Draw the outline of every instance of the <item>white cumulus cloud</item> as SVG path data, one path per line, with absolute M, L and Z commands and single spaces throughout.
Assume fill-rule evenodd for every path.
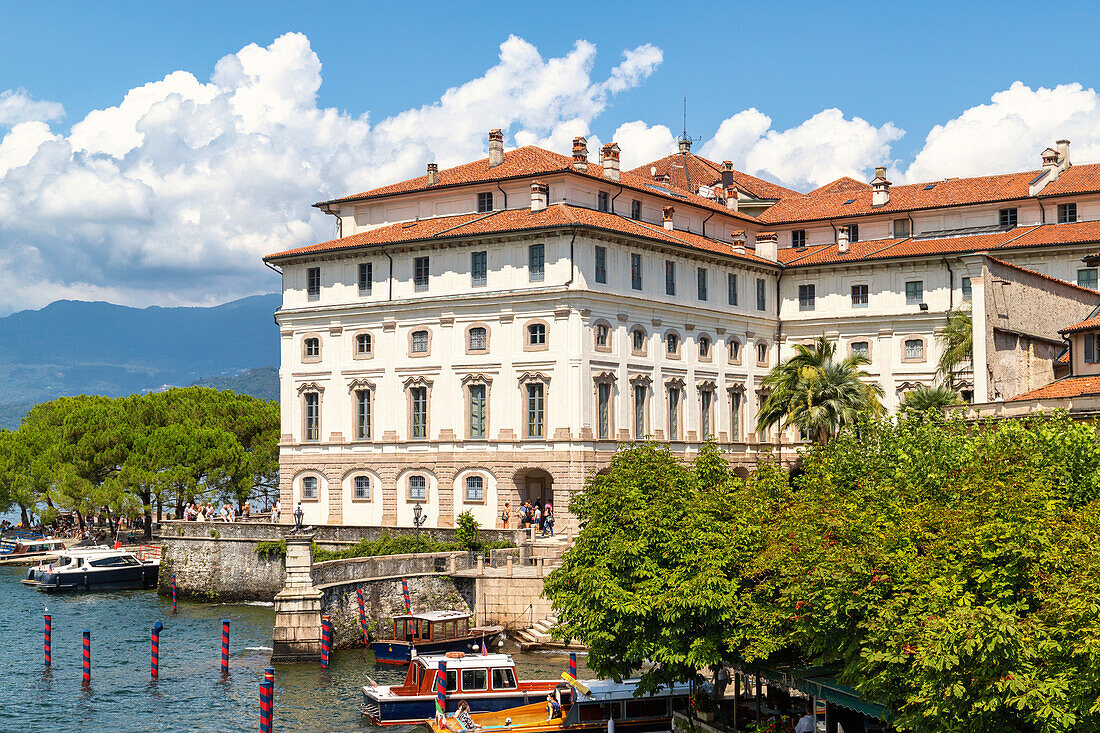
M 589 135 L 591 151 L 600 145 L 590 126 L 614 96 L 642 83 L 661 63 L 661 50 L 648 44 L 627 51 L 605 78 L 593 78 L 596 47 L 581 40 L 562 56 L 544 58 L 533 45 L 513 35 L 501 43 L 498 61 L 479 77 L 445 91 L 437 101 L 372 123 L 367 115 L 317 106 L 323 66 L 304 35 L 289 32 L 266 46 L 252 44 L 221 59 L 207 82 L 182 69 L 124 93 L 116 106 L 91 111 L 67 130 L 50 127 L 65 113 L 59 104 L 34 100 L 21 89 L 0 94 L 0 154 L 0 311 L 39 306 L 59 298 L 104 298 L 127 304 L 210 303 L 279 287 L 259 259 L 265 254 L 331 237 L 333 220 L 309 207 L 313 201 L 354 192 L 421 173 L 429 160 L 451 165 L 484 155 L 487 129 L 501 127 L 515 142 L 536 141 L 566 152 L 574 135 Z

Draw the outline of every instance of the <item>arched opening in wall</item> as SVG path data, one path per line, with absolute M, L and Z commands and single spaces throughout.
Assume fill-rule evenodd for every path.
M 549 502 L 557 512 L 558 507 L 553 492 L 553 476 L 543 469 L 531 467 L 518 470 L 514 475 L 515 485 L 519 495 L 521 503 L 530 502 L 532 506 L 539 506 L 544 507 Z
M 734 475 L 744 480 L 748 479 L 750 475 L 749 469 L 743 466 L 738 466 L 733 469 Z

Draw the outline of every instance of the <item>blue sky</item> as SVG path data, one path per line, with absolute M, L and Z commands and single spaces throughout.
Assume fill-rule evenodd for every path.
M 504 127 L 507 147 L 532 143 L 567 153 L 573 135 L 587 135 L 590 150 L 613 139 L 622 145 L 624 166 L 638 165 L 674 150 L 684 93 L 688 95 L 688 128 L 700 153 L 804 192 L 847 174 L 868 181 L 874 165 L 887 165 L 895 183 L 1035 168 L 1042 149 L 1061 136 L 1071 139 L 1074 162 L 1100 161 L 1100 95 L 1092 88 L 1100 63 L 1092 52 L 1099 11 L 1091 4 L 979 3 L 530 3 L 505 10 L 502 4 L 328 3 L 223 3 L 5 3 L 0 28 L 0 313 L 64 298 L 99 299 L 130 304 L 208 304 L 278 287 L 261 255 L 331 237 L 332 223 L 308 204 L 419 174 L 430 160 L 449 166 L 483 155 L 487 129 Z

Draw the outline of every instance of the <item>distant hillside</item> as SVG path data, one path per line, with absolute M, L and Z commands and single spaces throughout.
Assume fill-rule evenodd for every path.
M 190 384 L 222 377 L 235 381 L 237 391 L 252 394 L 253 388 L 273 397 L 278 393 L 270 388 L 271 375 L 252 373 L 279 364 L 279 336 L 272 315 L 280 304 L 280 296 L 271 294 L 246 298 L 213 307 L 133 308 L 101 302 L 57 301 L 39 310 L 18 312 L 0 319 L 0 378 L 0 427 L 15 427 L 30 406 L 60 396 L 86 394 L 116 396 Z
M 235 376 L 220 376 L 207 378 L 195 381 L 193 386 L 208 387 L 219 390 L 231 390 L 239 394 L 244 394 L 267 400 L 279 400 L 279 382 L 278 369 L 274 367 L 261 367 L 247 371 Z

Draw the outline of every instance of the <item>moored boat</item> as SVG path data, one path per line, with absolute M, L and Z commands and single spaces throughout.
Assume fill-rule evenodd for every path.
M 0 539 L 0 559 L 11 560 L 18 558 L 33 558 L 57 553 L 65 549 L 64 540 L 35 536 L 15 536 L 17 537 Z
M 113 590 L 147 588 L 155 587 L 159 571 L 160 547 L 144 547 L 137 552 L 100 546 L 96 547 L 70 549 L 58 553 L 58 560 L 48 563 L 40 563 L 37 567 L 29 569 L 23 583 L 44 592 Z
M 392 637 L 371 642 L 377 663 L 404 664 L 412 659 L 414 650 L 417 655 L 440 655 L 449 652 L 466 652 L 478 650 L 485 646 L 491 646 L 493 640 L 504 632 L 502 626 L 470 627 L 471 614 L 460 611 L 435 611 L 415 614 L 411 613 L 394 617 Z
M 613 720 L 615 733 L 665 733 L 672 730 L 672 715 L 674 711 L 685 709 L 690 691 L 688 685 L 679 685 L 640 697 L 634 697 L 639 680 L 578 682 L 567 675 L 562 675 L 574 690 L 572 701 L 553 694 L 554 699 L 494 712 L 474 713 L 470 717 L 479 728 L 496 731 L 521 731 L 525 733 L 602 733 L 608 729 L 608 723 Z M 452 713 L 446 716 L 437 716 L 431 723 L 432 733 L 460 733 L 465 729 Z
M 565 694 L 571 696 L 570 689 L 559 680 L 518 680 L 512 656 L 507 654 L 467 654 L 452 652 L 443 656 L 418 656 L 409 662 L 404 684 L 380 686 L 372 681 L 363 687 L 364 713 L 373 725 L 390 725 L 419 723 L 432 718 L 436 710 L 436 676 L 442 662 L 446 669 L 446 705 L 453 712 L 461 701 L 466 701 L 474 712 L 498 711 L 540 701 L 559 686 L 566 687 Z

